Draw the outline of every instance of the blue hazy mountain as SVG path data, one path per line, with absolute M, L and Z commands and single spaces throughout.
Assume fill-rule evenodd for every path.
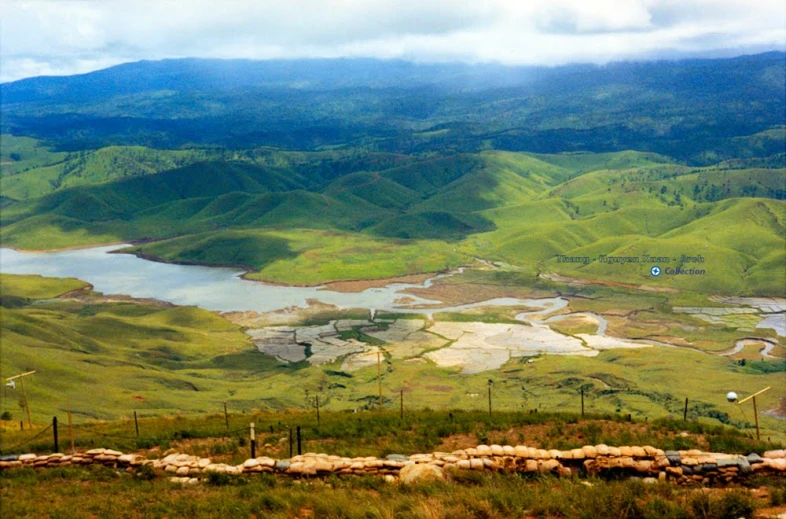
M 209 146 L 240 148 L 271 146 L 302 150 L 331 146 L 348 146 L 403 153 L 441 151 L 472 152 L 487 148 L 538 152 L 643 150 L 662 153 L 690 163 L 704 164 L 730 158 L 771 155 L 783 151 L 780 139 L 768 139 L 753 150 L 744 139 L 786 124 L 784 87 L 786 53 L 775 52 L 727 59 L 640 62 L 554 67 L 510 67 L 493 64 L 421 64 L 398 60 L 347 59 L 251 61 L 237 60 L 183 59 L 129 63 L 82 75 L 31 78 L 0 85 L 1 132 L 44 139 L 59 149 L 74 150 L 117 144 L 170 148 Z

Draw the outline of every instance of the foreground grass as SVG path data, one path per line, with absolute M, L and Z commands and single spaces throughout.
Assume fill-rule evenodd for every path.
M 517 517 L 572 518 L 725 518 L 753 517 L 757 507 L 782 505 L 786 496 L 786 481 L 758 479 L 749 483 L 768 499 L 758 499 L 745 487 L 705 490 L 664 484 L 647 485 L 637 480 L 611 481 L 469 472 L 451 473 L 449 481 L 405 485 L 386 483 L 380 476 L 299 480 L 263 474 L 232 478 L 214 474 L 199 485 L 185 487 L 161 478 L 147 479 L 100 466 L 40 470 L 27 469 L 0 471 L 0 501 L 4 517 L 188 517 L 451 518 L 474 517 L 497 518 Z M 228 429 L 222 415 L 140 419 L 140 438 L 135 437 L 133 421 L 81 423 L 76 429 L 77 447 L 103 446 L 160 457 L 166 449 L 209 457 L 216 461 L 238 464 L 248 457 L 247 424 L 255 421 L 260 454 L 287 458 L 288 427 L 303 425 L 303 452 L 327 452 L 353 456 L 450 450 L 480 443 L 513 443 L 568 448 L 588 443 L 649 444 L 665 448 L 702 448 L 730 452 L 762 451 L 779 445 L 754 442 L 732 428 L 669 420 L 633 424 L 622 418 L 580 417 L 574 414 L 450 412 L 419 411 L 406 413 L 403 419 L 395 412 L 323 413 L 318 424 L 314 413 L 276 413 L 230 414 Z M 40 440 L 21 449 L 45 452 L 52 449 L 47 431 Z M 21 434 L 6 432 L 2 437 L 3 446 Z M 61 451 L 68 440 L 67 428 L 61 429 Z
M 45 471 L 21 470 L 0 473 L 0 496 L 5 517 L 221 517 L 418 518 L 428 519 L 469 517 L 652 518 L 702 519 L 752 517 L 757 507 L 773 503 L 758 503 L 747 489 L 739 488 L 711 493 L 664 484 L 646 485 L 639 481 L 559 480 L 549 477 L 524 478 L 519 476 L 481 473 L 454 473 L 451 481 L 426 483 L 408 486 L 387 483 L 380 478 L 369 477 L 317 480 L 295 480 L 272 477 L 213 478 L 206 484 L 186 488 L 163 480 L 144 481 L 100 466 L 91 470 L 55 469 Z M 781 482 L 767 482 L 774 491 L 770 495 L 782 497 Z

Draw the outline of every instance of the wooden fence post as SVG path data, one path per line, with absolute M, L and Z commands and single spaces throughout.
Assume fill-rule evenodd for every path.
M 57 417 L 53 417 L 52 425 L 53 429 L 54 449 L 55 453 L 59 452 L 58 433 L 58 426 Z
M 255 426 L 254 422 L 250 422 L 250 440 L 251 458 L 256 458 L 256 447 L 255 430 Z
M 71 451 L 72 455 L 75 454 L 75 444 L 73 427 L 72 418 L 72 414 L 70 410 L 68 412 L 68 417 L 69 431 L 71 446 Z

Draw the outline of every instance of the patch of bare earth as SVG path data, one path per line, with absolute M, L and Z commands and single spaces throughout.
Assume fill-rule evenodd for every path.
M 151 298 L 136 298 L 122 294 L 107 296 L 93 292 L 93 285 L 74 290 L 58 296 L 59 299 L 87 304 L 116 303 L 131 303 L 139 305 L 160 307 L 165 308 L 172 308 L 176 306 L 171 303 Z
M 428 272 L 424 274 L 416 274 L 398 277 L 361 280 L 344 280 L 331 282 L 324 284 L 325 289 L 336 292 L 351 293 L 357 293 L 362 292 L 370 288 L 378 288 L 385 287 L 390 284 L 397 283 L 420 284 L 435 275 Z
M 454 388 L 450 386 L 438 385 L 434 385 L 430 386 L 426 386 L 425 389 L 432 391 L 439 392 L 449 392 L 454 390 Z
M 765 411 L 765 414 L 784 420 L 786 420 L 786 397 L 782 397 L 779 402 L 779 406 L 773 409 Z
M 540 274 L 541 278 L 571 286 L 589 286 L 589 285 L 618 287 L 646 291 L 657 292 L 675 293 L 680 292 L 674 288 L 666 287 L 656 287 L 611 281 L 607 280 L 573 278 L 553 273 L 551 274 Z
M 326 313 L 339 313 L 338 307 L 320 302 L 313 299 L 307 299 L 308 308 L 296 307 L 290 307 L 266 313 L 260 313 L 252 311 L 230 312 L 223 312 L 221 316 L 238 325 L 250 328 L 259 328 L 267 326 L 286 325 L 292 325 L 313 318 L 322 316 Z
M 428 299 L 438 300 L 449 306 L 475 303 L 491 299 L 507 297 L 516 298 L 525 298 L 533 296 L 533 292 L 525 288 L 507 287 L 494 285 L 467 283 L 453 283 L 442 281 L 438 281 L 428 288 L 409 288 L 402 292 Z

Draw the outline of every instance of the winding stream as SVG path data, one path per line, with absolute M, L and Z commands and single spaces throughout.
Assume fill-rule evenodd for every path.
M 731 356 L 742 352 L 746 346 L 758 343 L 763 343 L 765 346 L 759 350 L 759 354 L 763 357 L 772 359 L 777 358 L 770 354 L 777 344 L 774 342 L 767 339 L 759 338 L 744 338 L 746 339 L 741 339 L 735 342 L 735 346 L 731 350 L 718 354 L 722 356 Z

